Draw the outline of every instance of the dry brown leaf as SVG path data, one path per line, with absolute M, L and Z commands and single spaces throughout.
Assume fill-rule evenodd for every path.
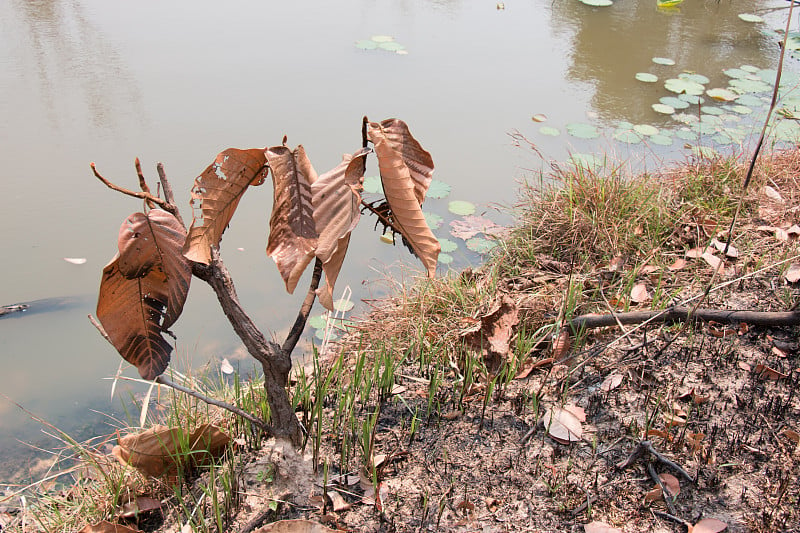
M 480 233 L 487 235 L 495 235 L 502 234 L 506 229 L 487 218 L 474 215 L 468 215 L 461 218 L 450 222 L 451 229 L 450 233 L 455 237 L 465 240 L 469 239 Z
M 638 283 L 632 288 L 631 293 L 631 300 L 636 303 L 643 303 L 651 299 L 646 286 L 644 283 Z
M 670 271 L 677 271 L 683 269 L 687 264 L 687 262 L 682 258 L 677 258 L 672 264 L 667 267 Z
M 674 426 L 682 426 L 686 424 L 686 420 L 682 417 L 674 414 L 664 413 L 663 412 L 662 416 L 665 421 L 668 428 Z
M 603 381 L 600 386 L 601 391 L 608 392 L 618 387 L 622 383 L 623 379 L 623 375 L 618 373 L 612 373 L 607 376 Z
M 274 260 L 285 283 L 287 292 L 293 292 L 303 272 L 314 256 L 318 235 L 313 215 L 312 195 L 311 188 L 318 177 L 301 144 L 293 151 L 282 145 L 266 149 L 265 155 L 273 176 L 274 194 L 273 208 L 270 220 L 270 232 L 266 252 Z
M 668 442 L 672 440 L 671 435 L 664 431 L 656 429 L 651 429 L 647 431 L 644 436 L 648 438 L 654 436 L 658 437 Z
M 647 264 L 640 269 L 640 273 L 644 275 L 646 275 L 651 274 L 660 270 L 660 267 L 653 265 Z
M 782 379 L 788 378 L 788 374 L 782 373 L 774 369 L 762 364 L 758 364 L 754 369 L 755 373 L 759 375 L 759 377 L 766 378 L 775 381 Z
M 722 260 L 718 257 L 708 252 L 704 252 L 700 257 L 709 265 L 715 270 L 719 268 L 722 264 Z
M 170 428 L 158 425 L 142 432 L 128 435 L 119 439 L 119 445 L 115 446 L 112 453 L 122 465 L 130 464 L 150 476 L 157 477 L 175 470 L 180 462 L 192 461 L 196 464 L 201 464 L 223 453 L 231 438 L 220 429 L 210 424 L 203 424 L 187 435 L 182 428 Z
M 584 533 L 622 533 L 622 530 L 611 526 L 604 522 L 598 521 L 594 521 L 584 525 Z
M 320 523 L 302 519 L 293 519 L 289 520 L 280 520 L 266 525 L 254 531 L 254 533 L 335 533 L 335 530 L 326 527 Z
M 769 185 L 765 185 L 762 190 L 765 195 L 772 200 L 779 202 L 783 202 L 783 199 L 780 193 L 775 189 Z
M 335 512 L 339 512 L 347 510 L 351 508 L 351 505 L 345 500 L 341 494 L 336 491 L 332 490 L 328 490 L 327 493 L 328 496 L 331 500 L 334 513 Z
M 156 510 L 161 508 L 161 501 L 154 498 L 143 496 L 137 496 L 135 499 L 123 505 L 119 517 L 122 518 L 129 518 L 134 517 L 141 513 Z
M 510 348 L 510 342 L 514 326 L 519 322 L 519 310 L 513 298 L 504 294 L 495 301 L 488 313 L 481 317 L 479 326 L 474 327 L 462 335 L 463 339 L 475 349 L 481 351 L 487 369 L 491 372 L 496 371 L 508 355 Z
M 313 208 L 313 217 L 319 237 L 315 254 L 322 262 L 325 275 L 325 286 L 318 288 L 317 293 L 321 304 L 329 310 L 333 311 L 333 297 L 334 287 L 346 253 L 352 231 L 359 221 L 362 184 L 365 167 L 365 157 L 371 150 L 363 148 L 352 155 L 345 154 L 341 163 L 333 169 L 320 176 L 311 187 Z
M 720 252 L 725 253 L 726 243 L 718 240 L 715 238 L 711 240 L 711 245 L 715 248 Z M 737 258 L 739 255 L 738 249 L 734 245 L 729 245 L 726 255 L 731 258 Z
M 571 338 L 568 329 L 562 329 L 558 336 L 554 339 L 552 347 L 552 358 L 556 360 L 560 359 L 569 351 L 571 344 Z
M 264 151 L 260 149 L 239 150 L 231 148 L 219 153 L 214 162 L 196 179 L 191 191 L 191 204 L 193 215 L 193 221 L 183 251 L 184 255 L 192 261 L 209 264 L 211 260 L 210 246 L 218 246 L 242 196 L 250 185 L 260 185 L 266 179 L 268 172 Z
M 680 485 L 678 480 L 673 475 L 666 473 L 659 475 L 660 480 L 670 494 L 673 499 L 680 493 Z M 656 487 L 654 488 L 645 495 L 645 502 L 651 502 L 662 499 L 664 495 L 660 487 L 656 485 Z
M 795 283 L 800 281 L 800 263 L 791 263 L 789 267 L 783 277 L 790 283 Z
M 694 259 L 702 257 L 706 253 L 713 252 L 713 249 L 709 247 L 696 247 L 685 252 L 685 256 L 689 258 L 693 258 Z
M 619 272 L 623 271 L 626 262 L 624 257 L 617 255 L 610 260 L 609 267 L 609 271 L 614 272 Z
M 725 530 L 728 526 L 726 523 L 714 518 L 705 518 L 696 523 L 693 527 L 688 528 L 687 533 L 719 533 Z
M 785 437 L 791 441 L 796 444 L 800 443 L 800 433 L 792 429 L 786 428 L 781 434 Z
M 582 436 L 582 426 L 580 421 L 574 414 L 567 410 L 557 407 L 552 407 L 546 411 L 543 417 L 544 426 L 550 436 L 558 442 L 565 444 L 581 440 Z
M 94 524 L 89 524 L 82 529 L 77 533 L 141 533 L 141 531 L 137 529 L 133 529 L 123 525 L 110 522 L 103 520 Z
M 796 238 L 800 237 L 800 227 L 796 224 L 794 224 L 786 230 L 787 235 L 791 238 Z
M 370 123 L 368 129 L 368 138 L 373 143 L 378 160 L 382 184 L 386 199 L 391 209 L 394 223 L 409 243 L 425 267 L 430 278 L 434 276 L 441 245 L 429 228 L 421 209 L 422 203 L 433 173 L 433 164 L 430 156 L 411 135 L 405 123 L 396 119 L 389 119 L 379 123 Z
M 161 325 L 164 322 L 170 296 L 169 282 L 162 268 L 153 268 L 144 276 L 132 279 L 126 278 L 119 270 L 118 256 L 103 270 L 96 312 L 98 318 L 113 345 L 125 360 L 136 366 L 143 379 L 153 380 L 166 369 L 169 363 L 172 346 L 162 335 L 163 329 Z
M 571 404 L 566 404 L 563 408 L 571 413 L 582 423 L 586 421 L 586 417 L 585 410 L 581 407 Z
M 738 367 L 743 370 L 748 372 L 751 370 L 751 366 L 745 362 L 741 361 L 740 360 L 737 364 Z

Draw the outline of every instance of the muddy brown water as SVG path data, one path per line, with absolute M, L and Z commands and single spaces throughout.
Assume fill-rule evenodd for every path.
M 120 360 L 85 318 L 92 311 L 102 267 L 113 257 L 118 226 L 129 213 L 142 209 L 141 203 L 107 190 L 91 176 L 89 161 L 120 186 L 136 187 L 133 159 L 138 156 L 149 179 L 155 178 L 155 162 L 163 162 L 183 206 L 193 179 L 223 148 L 277 145 L 285 133 L 291 145 L 302 143 L 319 172 L 335 166 L 342 153 L 360 147 L 360 121 L 364 113 L 374 120 L 395 116 L 403 118 L 434 158 L 437 178 L 453 186 L 449 199 L 470 200 L 494 217 L 493 204 L 512 203 L 517 185 L 543 164 L 530 150 L 516 147 L 508 133 L 519 129 L 548 158 L 563 159 L 571 150 L 584 151 L 596 145 L 572 138 L 539 136 L 530 116 L 544 112 L 552 123 L 664 123 L 649 107 L 664 89 L 629 81 L 656 56 L 671 57 L 680 67 L 722 80 L 721 70 L 743 64 L 774 68 L 777 60 L 777 43 L 736 16 L 744 12 L 763 12 L 773 27 L 782 21 L 784 2 L 687 0 L 678 13 L 657 12 L 654 1 L 617 0 L 611 8 L 592 8 L 574 0 L 506 0 L 502 10 L 492 1 L 475 2 L 438 0 L 264 2 L 244 1 L 107 2 L 96 0 L 8 0 L 0 3 L 0 148 L 2 159 L 0 237 L 0 306 L 57 297 L 74 297 L 77 305 L 0 321 L 0 393 L 79 438 L 109 431 L 123 420 L 100 413 L 120 413 L 119 397 L 127 398 L 127 386 L 112 402 L 108 377 L 115 374 Z M 286 296 L 275 268 L 264 252 L 271 197 L 269 184 L 248 193 L 223 240 L 223 256 L 234 276 L 243 304 L 266 330 L 282 337 L 303 296 Z M 180 322 L 175 357 L 180 368 L 241 357 L 240 347 L 208 289 L 196 282 Z M 405 276 L 419 268 L 404 252 L 381 245 L 368 220 L 356 231 L 338 288 L 352 287 L 356 299 L 385 295 L 384 275 Z M 51 447 L 56 442 L 15 405 L 0 399 L 0 478 L 25 469 L 32 450 L 20 441 Z M 377 34 L 390 35 L 407 48 L 407 55 L 356 48 L 354 42 Z M 457 266 L 477 258 L 462 249 L 454 253 Z M 430 208 L 448 218 L 445 199 Z M 680 151 L 661 151 L 656 157 L 682 158 Z M 623 157 L 633 157 L 637 149 L 617 148 Z M 71 264 L 63 258 L 86 258 L 85 264 Z

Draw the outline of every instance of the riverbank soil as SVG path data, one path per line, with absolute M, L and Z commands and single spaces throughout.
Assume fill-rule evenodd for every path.
M 302 452 L 271 442 L 251 453 L 240 435 L 237 455 L 215 471 L 233 471 L 234 490 L 203 498 L 217 483 L 210 472 L 183 481 L 183 504 L 170 489 L 161 489 L 162 519 L 125 518 L 127 525 L 145 530 L 185 531 L 187 521 L 204 531 L 277 531 L 270 523 L 280 519 L 311 520 L 282 525 L 281 531 L 517 531 L 710 532 L 800 531 L 800 348 L 795 313 L 719 316 L 712 320 L 685 320 L 685 312 L 701 317 L 709 310 L 788 312 L 798 304 L 800 213 L 800 154 L 792 149 L 761 157 L 748 190 L 741 191 L 748 162 L 728 159 L 692 161 L 658 175 L 624 176 L 616 169 L 555 168 L 552 185 L 528 186 L 521 192 L 517 225 L 499 240 L 495 255 L 482 267 L 401 289 L 396 297 L 379 303 L 340 343 L 294 374 L 292 395 L 309 438 Z M 631 312 L 673 310 L 668 321 L 655 314 Z M 585 318 L 610 317 L 601 328 Z M 729 224 L 738 211 L 738 220 L 731 234 Z
M 800 233 L 800 157 L 795 150 L 763 157 L 747 192 L 741 193 L 747 162 L 724 160 L 692 162 L 658 176 L 621 177 L 612 170 L 563 169 L 552 187 L 526 188 L 520 201 L 518 227 L 505 237 L 494 259 L 480 270 L 463 272 L 444 281 L 424 282 L 395 299 L 378 304 L 319 376 L 333 376 L 324 401 L 318 464 L 327 466 L 328 488 L 314 490 L 319 508 L 304 512 L 286 505 L 281 510 L 325 523 L 328 527 L 356 531 L 601 531 L 586 525 L 597 521 L 627 531 L 713 531 L 726 524 L 728 532 L 800 530 L 800 356 L 797 327 L 722 320 L 637 323 L 590 329 L 570 328 L 572 318 L 590 313 L 611 315 L 680 305 L 717 310 L 790 311 L 797 305 L 798 237 Z M 727 230 L 738 207 L 740 216 L 732 234 Z

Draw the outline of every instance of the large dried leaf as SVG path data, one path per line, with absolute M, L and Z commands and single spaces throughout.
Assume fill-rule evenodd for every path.
M 120 228 L 118 241 L 119 253 L 118 267 L 123 276 L 130 279 L 146 276 L 153 267 L 160 267 L 166 277 L 168 288 L 168 300 L 162 328 L 167 330 L 181 314 L 189 289 L 192 275 L 190 262 L 181 254 L 186 237 L 186 230 L 172 214 L 160 209 L 153 209 L 148 214 L 136 213 L 128 217 Z
M 434 276 L 441 245 L 427 225 L 421 206 L 430 178 L 425 181 L 425 171 L 433 172 L 429 154 L 423 150 L 415 150 L 419 143 L 407 141 L 410 136 L 404 137 L 397 133 L 399 121 L 390 119 L 379 123 L 370 123 L 368 130 L 369 140 L 374 144 L 379 163 L 380 174 L 386 199 L 391 209 L 394 223 L 424 265 L 430 278 Z
M 604 522 L 598 521 L 594 521 L 584 525 L 584 533 L 622 533 L 622 530 L 611 526 Z
M 558 442 L 566 444 L 573 442 L 580 441 L 582 437 L 582 425 L 580 421 L 573 413 L 568 410 L 557 407 L 552 407 L 546 411 L 543 420 L 544 426 L 550 436 Z
M 386 119 L 380 123 L 380 127 L 386 140 L 394 151 L 401 157 L 402 161 L 407 168 L 414 183 L 414 192 L 419 204 L 423 203 L 428 189 L 431 183 L 434 169 L 434 164 L 430 153 L 423 149 L 419 143 L 411 134 L 406 123 L 399 119 Z M 375 140 L 370 139 L 374 144 Z M 374 124 L 370 124 L 371 129 Z
M 336 167 L 320 176 L 311 187 L 312 194 L 313 216 L 319 237 L 314 255 L 322 261 L 325 274 L 325 286 L 316 290 L 321 302 L 328 310 L 333 310 L 333 289 L 347 250 L 351 232 L 358 223 L 360 216 L 361 193 L 365 168 L 365 157 L 371 151 L 364 147 L 353 155 L 345 154 L 341 163 Z
M 289 292 L 293 292 L 303 272 L 313 257 L 318 235 L 313 217 L 312 192 L 311 186 L 317 179 L 317 175 L 301 145 L 293 153 L 287 146 L 276 146 L 266 150 L 266 158 L 272 171 L 274 186 L 274 201 L 272 214 L 270 220 L 270 233 L 266 252 L 275 262 Z
M 292 519 L 288 520 L 281 520 L 265 525 L 253 533 L 335 533 L 335 531 L 319 523 L 308 520 L 300 519 Z
M 230 441 L 230 437 L 222 430 L 210 424 L 203 424 L 190 433 L 183 428 L 173 428 L 157 425 L 142 432 L 128 435 L 119 439 L 119 443 L 111 452 L 123 465 L 129 464 L 150 476 L 156 477 L 175 470 L 178 465 L 182 465 L 190 461 L 194 464 L 201 464 L 221 455 Z
M 257 149 L 242 150 L 230 148 L 218 154 L 214 162 L 197 178 L 191 192 L 191 205 L 193 213 L 193 220 L 184 249 L 184 255 L 190 260 L 206 264 L 211 260 L 210 248 L 219 244 L 223 233 L 231 219 L 239 202 L 249 185 L 260 185 L 267 176 L 266 158 L 263 150 Z
M 172 346 L 162 337 L 163 325 L 169 300 L 169 285 L 166 274 L 160 266 L 154 266 L 145 276 L 131 279 L 124 276 L 119 269 L 118 255 L 104 268 L 100 288 L 96 313 L 111 342 L 125 360 L 136 366 L 141 376 L 145 379 L 152 380 L 163 372 L 168 365 Z
M 509 295 L 504 295 L 496 301 L 492 307 L 480 320 L 480 325 L 467 332 L 463 337 L 466 342 L 481 352 L 487 368 L 492 372 L 497 370 L 508 355 L 510 348 L 510 340 L 513 334 L 513 328 L 519 321 L 519 308 Z

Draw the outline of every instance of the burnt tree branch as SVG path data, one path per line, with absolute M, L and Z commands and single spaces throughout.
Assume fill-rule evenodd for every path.
M 609 314 L 588 314 L 579 316 L 572 319 L 569 324 L 573 330 L 600 328 L 620 325 L 637 324 L 645 322 L 660 323 L 670 323 L 691 321 L 712 321 L 729 324 L 742 322 L 760 326 L 793 326 L 800 325 L 800 311 L 776 312 L 747 311 L 737 310 L 719 310 L 702 308 L 692 312 L 688 307 L 675 306 L 662 310 L 639 311 Z

